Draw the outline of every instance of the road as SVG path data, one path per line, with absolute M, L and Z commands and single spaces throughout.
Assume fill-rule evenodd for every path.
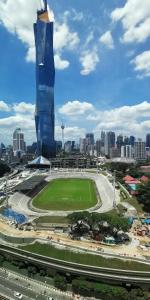
M 1 293 L 9 298 L 13 299 L 17 299 L 14 295 L 15 290 L 23 295 L 23 300 L 30 300 L 34 299 L 41 300 L 46 300 L 48 295 L 52 297 L 56 300 L 70 300 L 74 299 L 67 293 L 64 293 L 53 288 L 43 283 L 10 271 L 2 269 L 0 269 L 0 291 Z
M 138 285 L 144 284 L 149 285 L 150 283 L 150 272 L 148 271 L 137 271 L 109 268 L 99 267 L 87 265 L 83 265 L 75 263 L 64 261 L 57 259 L 47 257 L 33 253 L 30 253 L 26 251 L 8 246 L 1 245 L 0 249 L 1 253 L 8 254 L 7 253 L 16 259 L 26 260 L 37 265 L 51 268 L 58 271 L 63 272 L 69 272 L 70 274 L 84 276 L 88 276 L 89 278 L 108 280 L 112 280 L 116 282 L 135 283 L 140 284 Z

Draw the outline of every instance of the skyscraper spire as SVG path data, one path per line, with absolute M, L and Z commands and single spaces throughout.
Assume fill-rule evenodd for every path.
M 47 11 L 47 0 L 44 0 L 44 10 Z

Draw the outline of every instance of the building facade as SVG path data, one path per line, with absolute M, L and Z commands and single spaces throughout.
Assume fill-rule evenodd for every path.
M 124 158 L 130 158 L 128 159 L 133 158 L 133 147 L 130 145 L 123 145 L 125 146 L 121 146 L 121 157 Z
M 24 139 L 24 134 L 20 128 L 18 128 L 14 131 L 13 136 L 13 149 L 14 155 L 16 155 L 20 152 L 25 153 L 26 149 L 26 145 Z
M 146 136 L 146 147 L 149 147 L 150 149 L 150 136 L 149 132 Z
M 141 160 L 146 159 L 146 143 L 141 140 L 140 140 L 134 143 L 134 158 L 137 160 Z
M 104 145 L 105 151 L 105 155 L 110 156 L 110 149 L 115 147 L 115 132 L 110 131 L 106 133 L 105 136 L 105 141 Z
M 54 157 L 56 152 L 56 146 L 54 136 L 54 93 L 55 71 L 54 63 L 53 44 L 53 21 L 49 19 L 47 4 L 47 0 L 44 0 L 44 8 L 37 12 L 37 21 L 34 25 L 35 46 L 36 50 L 36 101 L 35 122 L 36 126 L 37 146 L 37 155 L 41 155 L 47 158 Z

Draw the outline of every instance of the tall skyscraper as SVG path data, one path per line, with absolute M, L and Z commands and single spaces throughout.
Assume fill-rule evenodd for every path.
M 47 4 L 47 0 L 44 0 L 44 6 L 41 10 L 37 11 L 37 21 L 34 25 L 35 44 L 36 52 L 36 105 L 35 118 L 37 141 L 37 155 L 41 155 L 47 158 L 54 157 L 56 150 L 56 146 L 54 138 L 54 93 L 55 71 L 54 63 L 53 44 L 53 21 L 49 19 Z
M 106 133 L 105 136 L 105 141 L 104 145 L 105 149 L 105 155 L 110 156 L 110 149 L 115 147 L 115 132 L 110 131 Z
M 87 145 L 94 145 L 94 134 L 92 133 L 87 133 L 86 135 Z
M 129 140 L 129 144 L 133 147 L 135 142 L 135 137 L 134 136 L 130 136 Z
M 133 147 L 130 145 L 123 145 L 125 146 L 121 146 L 121 157 L 124 158 L 129 158 L 129 159 L 133 158 Z
M 134 157 L 137 161 L 138 160 L 146 159 L 146 148 L 145 150 L 146 146 L 146 143 L 144 142 L 140 139 L 138 141 L 134 143 Z
M 104 146 L 105 140 L 105 135 L 106 135 L 105 131 L 101 131 L 101 138 L 102 146 Z
M 21 129 L 19 128 L 18 128 L 14 131 L 13 136 L 13 151 L 16 156 L 18 152 L 25 152 L 26 150 L 26 145 L 24 139 L 24 135 Z
M 150 134 L 147 134 L 146 137 L 146 147 L 149 147 L 150 149 Z
M 121 134 L 117 136 L 117 139 L 116 144 L 118 149 L 121 155 L 121 146 L 125 145 L 124 144 L 123 140 L 123 136 Z
M 86 153 L 87 143 L 86 138 L 80 138 L 80 153 L 85 154 Z

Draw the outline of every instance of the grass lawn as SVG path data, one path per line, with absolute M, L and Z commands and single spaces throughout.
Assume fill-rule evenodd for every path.
M 124 189 L 120 188 L 120 192 L 121 190 L 126 196 L 125 200 L 122 196 L 121 194 L 120 197 L 121 201 L 127 202 L 128 203 L 134 207 L 135 207 L 135 210 L 136 208 L 138 214 L 142 214 L 144 213 L 142 204 L 138 202 L 139 201 L 135 198 L 137 197 L 131 196 L 133 197 L 129 197 L 128 193 L 126 193 Z
M 58 216 L 44 216 L 40 217 L 34 220 L 34 221 L 36 224 L 49 223 L 67 224 L 69 223 L 69 219 L 66 218 L 68 217 Z
M 68 250 L 61 250 L 45 244 L 44 245 L 37 243 L 34 244 L 20 247 L 22 249 L 27 251 L 32 252 L 45 256 L 52 257 L 58 259 L 77 263 L 82 264 L 98 266 L 103 267 L 114 268 L 131 270 L 144 271 L 150 271 L 150 266 L 141 263 L 129 261 L 124 261 L 120 259 L 115 259 L 103 258 L 105 257 L 89 254 L 84 254 L 72 252 Z
M 132 198 L 128 197 L 125 199 L 121 198 L 121 201 L 127 202 L 128 203 L 134 207 L 136 208 L 134 209 L 136 209 L 138 214 L 143 214 L 144 213 L 143 209 L 142 204 L 140 204 L 136 198 L 137 197 L 130 197 Z
M 68 178 L 66 179 L 56 179 L 49 182 L 47 186 L 34 198 L 32 204 L 36 207 L 41 209 L 50 210 L 62 210 L 67 211 L 80 210 L 84 210 L 96 205 L 97 201 L 96 191 L 95 187 L 95 183 L 92 180 L 88 179 L 84 179 Z

